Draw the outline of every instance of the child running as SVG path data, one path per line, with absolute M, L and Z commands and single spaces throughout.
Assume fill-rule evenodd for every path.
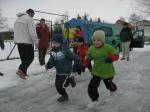
M 78 43 L 79 41 L 79 45 L 77 47 L 77 53 L 80 58 L 81 62 L 82 60 L 83 65 L 82 72 L 85 72 L 85 70 L 87 67 L 90 72 L 92 71 L 92 66 L 90 60 L 89 60 L 86 58 L 85 57 L 88 50 L 88 46 L 87 43 L 84 42 L 84 38 L 79 38 Z M 79 72 L 78 74 L 80 74 Z
M 73 76 L 71 76 L 72 68 L 72 61 L 75 61 L 77 66 L 75 67 L 80 68 L 81 68 L 82 64 L 79 58 L 72 52 L 71 51 L 68 46 L 68 48 L 67 49 L 66 45 L 63 44 L 63 36 L 60 34 L 55 34 L 52 39 L 52 49 L 51 51 L 49 60 L 45 67 L 47 68 L 45 69 L 51 69 L 49 68 L 55 67 L 56 71 L 56 76 L 55 85 L 57 92 L 62 96 L 57 99 L 58 102 L 63 102 L 68 100 L 69 98 L 67 93 L 65 87 L 68 87 L 70 83 L 73 88 L 74 86 L 75 88 L 76 84 L 75 80 Z
M 89 49 L 87 53 L 86 58 L 93 60 L 94 64 L 92 70 L 92 72 L 93 76 L 88 86 L 88 94 L 91 100 L 91 101 L 87 106 L 88 108 L 92 108 L 97 105 L 98 99 L 99 97 L 98 88 L 100 84 L 100 83 L 102 79 L 106 87 L 109 91 L 113 92 L 117 90 L 117 88 L 116 84 L 112 81 L 114 77 L 115 73 L 115 70 L 113 65 L 113 61 L 114 61 L 118 60 L 119 56 L 117 52 L 112 46 L 105 43 L 105 35 L 104 31 L 100 30 L 96 30 L 93 34 L 92 38 L 93 44 Z

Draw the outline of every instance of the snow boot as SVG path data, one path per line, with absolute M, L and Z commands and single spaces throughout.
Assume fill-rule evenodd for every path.
M 71 76 L 69 79 L 72 87 L 74 88 L 76 85 L 75 79 L 74 76 Z
M 4 74 L 0 72 L 0 76 L 4 76 Z
M 59 102 L 64 102 L 69 100 L 68 95 L 65 95 L 60 97 L 56 100 Z
M 24 74 L 22 70 L 18 69 L 18 71 L 16 73 L 20 78 L 25 79 L 26 79 L 26 76 L 25 78 L 26 74 Z

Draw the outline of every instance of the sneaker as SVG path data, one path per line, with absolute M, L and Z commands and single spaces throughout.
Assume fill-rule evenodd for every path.
M 71 76 L 69 79 L 70 82 L 72 87 L 74 88 L 76 85 L 76 84 L 74 76 Z
M 25 79 L 27 78 L 25 76 L 27 75 L 23 73 L 23 71 L 19 69 L 16 73 L 20 78 Z
M 94 101 L 90 102 L 88 105 L 87 103 L 87 108 L 91 108 L 89 109 L 94 108 L 97 104 L 98 106 L 98 101 Z
M 66 96 L 62 96 L 57 99 L 58 102 L 62 102 L 67 101 L 69 100 L 68 95 L 64 95 Z

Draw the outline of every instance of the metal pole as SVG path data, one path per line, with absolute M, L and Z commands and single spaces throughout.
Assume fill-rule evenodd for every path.
M 12 49 L 8 56 L 7 55 L 7 60 L 8 60 L 10 56 L 12 53 L 12 52 L 17 44 L 15 44 Z
M 48 14 L 60 16 L 64 16 L 68 18 L 68 16 L 67 15 L 63 15 L 54 13 L 45 12 L 43 11 L 33 10 L 36 12 Z

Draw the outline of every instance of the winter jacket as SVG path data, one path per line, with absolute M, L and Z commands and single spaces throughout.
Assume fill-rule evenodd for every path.
M 14 42 L 17 43 L 33 44 L 37 42 L 38 40 L 35 28 L 34 27 L 33 20 L 28 14 L 24 13 L 20 13 L 16 16 L 18 16 L 17 20 L 15 21 L 14 28 Z
M 107 63 L 105 62 L 106 58 L 112 55 L 113 54 L 114 54 L 118 55 L 117 51 L 111 46 L 107 44 L 104 44 L 101 48 L 97 48 L 92 45 L 89 49 L 86 56 L 87 58 L 94 61 L 94 64 L 92 70 L 93 75 L 99 76 L 100 77 L 104 79 L 111 78 L 115 75 L 115 70 L 113 64 L 114 63 Z
M 61 47 L 54 49 L 52 47 L 52 50 L 51 55 L 47 64 L 47 68 L 49 69 L 53 67 L 57 68 L 56 69 L 56 74 L 59 75 L 70 75 L 72 71 L 72 62 L 73 60 L 76 64 L 77 62 L 77 67 L 80 68 L 81 68 L 82 64 L 79 58 L 74 53 L 70 51 L 70 49 L 65 46 L 61 46 Z
M 132 37 L 132 33 L 131 29 L 127 27 L 128 28 L 123 28 L 120 33 L 120 37 L 122 42 L 126 42 L 131 41 Z
M 83 38 L 84 36 L 84 32 L 82 31 L 76 31 L 75 33 L 75 37 Z
M 89 66 L 87 64 L 90 64 L 90 61 L 85 58 L 86 54 L 88 50 L 88 45 L 86 43 L 83 43 L 82 45 L 78 45 L 78 47 L 77 47 L 77 53 L 80 58 L 80 60 L 82 61 L 83 64 L 85 64 L 84 66 Z M 86 64 L 85 64 L 86 63 Z
M 39 24 L 36 26 L 36 30 L 39 41 L 38 46 L 38 48 L 48 48 L 49 46 L 50 37 L 50 33 L 47 25 L 45 23 L 45 27 L 43 27 Z

